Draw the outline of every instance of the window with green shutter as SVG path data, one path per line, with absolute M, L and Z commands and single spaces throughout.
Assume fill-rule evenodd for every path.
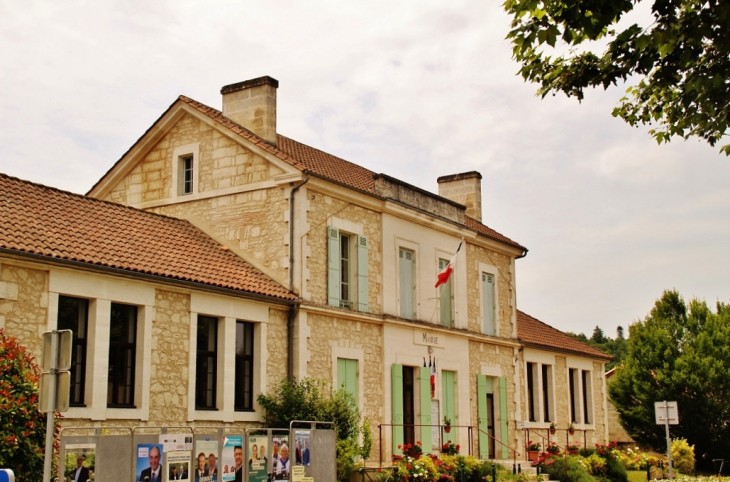
M 489 335 L 495 336 L 496 332 L 495 294 L 494 275 L 487 273 L 482 273 L 482 296 L 483 318 L 483 333 Z
M 330 306 L 368 312 L 368 240 L 365 236 L 343 233 L 338 228 L 330 226 L 327 230 L 328 246 L 328 303 Z
M 343 388 L 352 395 L 357 406 L 359 405 L 358 390 L 358 360 L 341 358 L 337 358 L 337 388 Z
M 449 436 L 445 436 L 447 440 L 458 440 L 458 428 L 455 426 L 458 425 L 457 417 L 456 398 L 457 384 L 456 373 L 455 371 L 442 370 L 442 411 L 443 417 L 448 417 L 451 421 L 453 427 Z
M 399 272 L 400 318 L 414 319 L 415 315 L 415 306 L 414 262 L 414 251 L 402 248 L 399 249 Z

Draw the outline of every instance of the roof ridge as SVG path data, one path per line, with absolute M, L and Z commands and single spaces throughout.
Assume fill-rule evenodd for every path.
M 82 199 L 88 202 L 93 202 L 105 204 L 115 208 L 129 210 L 146 215 L 154 216 L 177 222 L 188 224 L 195 226 L 187 220 L 166 215 L 150 211 L 143 210 L 135 207 L 114 202 L 90 196 L 84 194 L 80 194 L 35 182 L 23 179 L 0 172 L 0 176 L 10 180 L 37 187 L 46 190 L 52 191 Z
M 538 323 L 551 330 L 569 338 L 589 349 L 597 352 L 609 358 L 613 358 L 613 356 L 607 353 L 602 350 L 580 340 L 575 338 L 564 332 L 518 309 L 516 310 L 518 315 L 522 315 L 528 318 L 533 321 Z M 568 348 L 564 348 L 569 351 L 575 351 Z M 520 334 L 518 332 L 518 338 L 521 338 Z M 596 353 L 597 357 L 599 355 Z

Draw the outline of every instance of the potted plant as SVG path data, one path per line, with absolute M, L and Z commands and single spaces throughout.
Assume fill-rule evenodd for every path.
M 441 451 L 442 454 L 446 455 L 450 455 L 454 456 L 459 454 L 460 446 L 461 445 L 455 444 L 450 440 L 447 443 L 443 444 Z
M 552 455 L 559 455 L 561 450 L 560 449 L 556 442 L 550 442 L 546 448 L 546 452 L 550 453 Z
M 575 429 L 573 423 L 570 423 L 568 429 L 569 434 L 572 435 L 575 433 Z
M 449 417 L 448 416 L 444 416 L 443 420 L 444 424 L 444 432 L 446 433 L 450 433 L 451 429 L 451 421 Z
M 555 423 L 553 422 L 551 422 L 550 425 L 550 433 L 551 435 L 555 435 L 556 431 L 557 428 Z
M 538 459 L 540 452 L 541 445 L 537 442 L 529 441 L 526 445 L 526 450 L 528 453 L 528 461 L 534 461 Z
M 575 442 L 570 442 L 567 447 L 567 451 L 569 455 L 577 455 L 579 451 L 579 444 Z

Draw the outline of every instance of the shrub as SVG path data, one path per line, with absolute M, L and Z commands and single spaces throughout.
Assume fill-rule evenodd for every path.
M 17 482 L 34 481 L 43 479 L 46 426 L 46 416 L 38 411 L 38 389 L 40 370 L 33 360 L 29 351 L 17 342 L 15 338 L 4 335 L 4 329 L 0 329 L 0 467 L 13 469 Z M 58 425 L 55 426 L 54 435 L 58 434 Z
M 671 452 L 674 469 L 682 474 L 689 475 L 693 474 L 695 461 L 694 445 L 690 446 L 685 438 L 680 438 L 676 439 L 673 439 L 671 443 Z
M 577 457 L 570 457 L 562 458 L 559 457 L 550 459 L 553 463 L 549 465 L 545 464 L 545 470 L 549 475 L 550 480 L 557 480 L 561 482 L 596 482 L 596 479 L 590 475 L 587 469 Z
M 363 438 L 363 447 L 359 446 L 358 440 L 360 432 L 360 413 L 351 394 L 342 389 L 332 392 L 324 390 L 324 383 L 307 378 L 298 383 L 294 382 L 284 381 L 276 387 L 273 394 L 260 394 L 257 399 L 265 411 L 265 423 L 270 427 L 288 427 L 291 420 L 316 420 L 333 422 L 336 433 L 337 465 L 337 480 L 342 481 L 348 480 L 358 465 L 354 462 L 358 456 L 369 457 L 368 445 L 372 447 L 372 440 L 365 436 Z
M 621 462 L 617 457 L 612 456 L 608 456 L 606 459 L 607 477 L 613 482 L 628 482 L 628 475 L 625 468 Z

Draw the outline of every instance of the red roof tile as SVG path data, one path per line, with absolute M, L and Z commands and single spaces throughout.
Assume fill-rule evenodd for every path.
M 612 356 L 604 352 L 574 338 L 521 311 L 517 310 L 517 326 L 518 338 L 528 345 L 532 345 L 560 350 L 588 356 L 610 360 Z
M 168 217 L 43 186 L 0 174 L 0 248 L 25 253 L 142 273 L 289 300 L 296 299 L 288 290 L 211 238 L 187 221 Z
M 374 177 L 376 173 L 358 165 L 291 139 L 281 135 L 277 135 L 278 146 L 273 146 L 238 124 L 224 116 L 222 112 L 185 96 L 179 96 L 180 100 L 228 128 L 242 137 L 255 144 L 302 171 L 308 171 L 323 177 L 368 193 L 376 195 Z M 465 227 L 487 237 L 521 249 L 526 250 L 523 246 L 474 219 L 466 217 Z

